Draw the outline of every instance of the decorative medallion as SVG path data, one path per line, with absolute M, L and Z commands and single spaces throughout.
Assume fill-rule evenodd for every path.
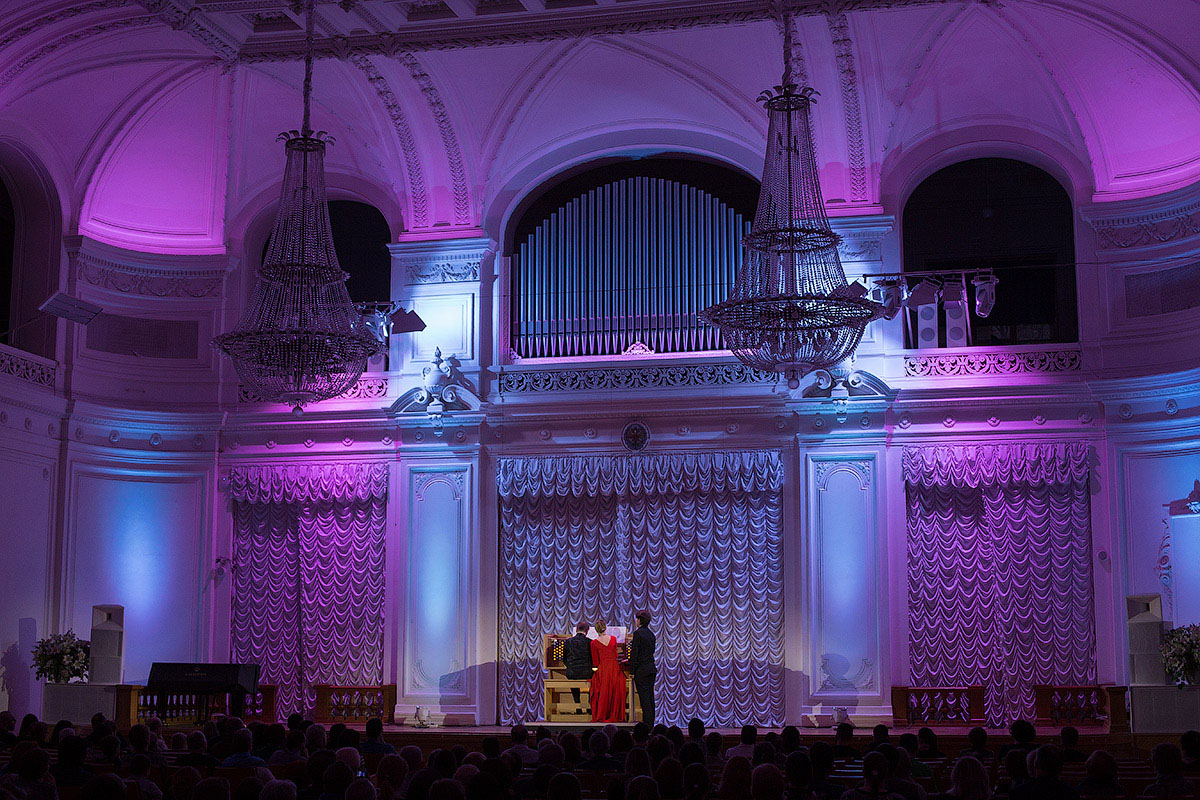
M 1091 423 L 1095 417 L 1090 409 L 1083 409 L 1078 412 L 1077 418 L 1080 423 L 1085 425 Z
M 1038 425 L 1043 425 L 1046 423 L 1047 419 L 1043 414 L 1038 414 L 1033 417 L 1033 422 Z
M 585 438 L 590 439 L 595 439 L 598 434 L 597 429 L 593 427 L 589 427 L 584 430 L 584 434 Z
M 1167 401 L 1166 406 L 1166 413 L 1170 416 L 1174 416 L 1178 413 L 1179 409 L 1178 404 L 1176 400 L 1172 398 Z
M 1124 420 L 1128 420 L 1132 418 L 1134 414 L 1132 407 L 1128 404 L 1121 404 L 1118 410 L 1119 417 Z
M 551 439 L 551 432 L 549 428 L 543 427 L 538 432 L 540 438 L 545 441 Z
M 736 422 L 729 422 L 725 427 L 725 432 L 728 434 L 735 434 L 739 429 L 739 424 Z
M 149 440 L 149 444 L 153 447 L 157 447 L 161 446 L 163 441 L 162 437 L 160 433 L 155 432 L 150 435 Z
M 899 416 L 898 425 L 903 429 L 908 429 L 912 424 L 912 418 L 910 412 L 904 412 Z
M 198 450 L 203 448 L 205 444 L 205 436 L 196 433 L 192 440 L 193 447 Z
M 114 429 L 109 432 L 108 438 L 109 442 L 114 444 L 119 442 L 121 437 L 119 431 Z
M 634 421 L 627 424 L 622 430 L 621 439 L 623 445 L 629 452 L 638 452 L 644 449 L 647 445 L 650 439 L 650 432 L 647 426 L 643 423 L 639 421 Z
M 1001 421 L 999 417 L 995 415 L 991 415 L 987 420 L 987 424 L 991 427 L 998 427 Z
M 813 428 L 819 431 L 824 429 L 826 424 L 823 418 L 818 416 L 814 418 L 813 423 Z
M 943 425 L 948 428 L 954 426 L 956 422 L 955 416 L 950 415 L 946 415 L 943 420 Z

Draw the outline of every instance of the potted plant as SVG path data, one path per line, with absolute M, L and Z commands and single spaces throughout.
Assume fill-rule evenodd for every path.
M 1200 683 L 1200 624 L 1192 624 L 1173 629 L 1165 633 L 1160 647 L 1165 670 L 1168 676 L 1173 679 L 1180 688 Z
M 90 642 L 77 638 L 71 629 L 64 633 L 51 635 L 38 641 L 33 649 L 32 654 L 36 677 L 54 684 L 68 684 L 75 678 L 85 682 L 88 675 Z

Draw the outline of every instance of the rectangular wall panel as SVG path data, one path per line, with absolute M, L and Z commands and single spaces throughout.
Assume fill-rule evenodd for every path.
M 853 705 L 854 698 L 877 698 L 881 695 L 879 627 L 885 623 L 879 601 L 879 553 L 877 538 L 876 458 L 870 455 L 808 456 L 807 470 L 809 575 L 808 584 L 810 614 L 812 697 L 814 702 Z
M 202 474 L 160 475 L 76 466 L 73 477 L 68 552 L 68 575 L 66 623 L 85 639 L 90 631 L 91 609 L 94 604 L 117 604 L 125 606 L 126 643 L 125 683 L 144 683 L 153 661 L 194 661 L 200 658 L 202 603 L 206 587 L 206 476 Z
M 4 558 L 0 560 L 0 664 L 3 668 L 3 681 L 0 685 L 0 710 L 9 710 L 18 718 L 30 712 L 40 715 L 41 692 L 33 673 L 31 651 L 36 640 L 49 634 L 48 591 L 51 574 L 50 535 L 53 523 L 51 500 L 53 496 L 54 461 L 24 454 L 6 448 L 0 451 L 0 484 L 13 502 L 6 503 L 4 513 L 0 520 L 0 541 L 5 543 Z
M 460 464 L 410 467 L 408 486 L 407 587 L 404 633 L 403 696 L 416 703 L 460 704 L 473 701 L 473 683 L 468 674 L 473 611 L 471 603 L 471 465 Z

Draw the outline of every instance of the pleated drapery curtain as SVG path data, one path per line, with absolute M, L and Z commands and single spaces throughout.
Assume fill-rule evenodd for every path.
M 1034 717 L 1033 685 L 1092 685 L 1096 679 L 1094 611 L 1092 583 L 1088 445 L 1077 442 L 964 446 L 905 447 L 903 461 L 907 506 L 910 660 L 913 686 L 985 685 L 987 719 L 993 726 Z
M 229 479 L 234 521 L 232 648 L 234 661 L 260 664 L 262 682 L 278 686 L 278 710 L 282 713 L 311 711 L 315 701 L 314 684 L 377 685 L 383 678 L 384 543 L 386 520 L 387 464 L 338 464 L 235 467 Z
M 577 622 L 604 618 L 617 625 L 630 625 L 637 608 L 650 609 L 658 642 L 656 696 L 660 722 L 683 724 L 694 715 L 711 725 L 781 725 L 783 717 L 782 577 L 780 492 L 783 480 L 782 458 L 776 450 L 713 453 L 612 455 L 501 459 L 498 465 L 501 525 L 500 693 L 502 721 L 508 724 L 539 719 L 543 713 L 541 647 L 543 633 L 568 633 Z

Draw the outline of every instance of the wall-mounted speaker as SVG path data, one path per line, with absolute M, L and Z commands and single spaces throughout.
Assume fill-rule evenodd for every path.
M 1131 685 L 1166 685 L 1166 676 L 1162 661 L 1160 646 L 1166 625 L 1163 620 L 1161 596 L 1157 594 L 1127 596 L 1127 628 Z
M 119 605 L 93 605 L 90 651 L 89 684 L 123 684 L 124 640 L 124 607 Z

